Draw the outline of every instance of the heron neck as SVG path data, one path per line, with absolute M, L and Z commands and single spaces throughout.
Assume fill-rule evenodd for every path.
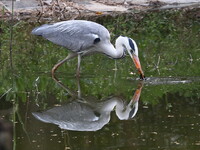
M 108 43 L 100 46 L 102 47 L 99 49 L 99 52 L 101 52 L 108 56 L 109 57 L 114 59 L 118 59 L 123 57 L 124 55 L 124 51 L 123 47 L 119 46 L 118 46 L 115 48 L 110 42 Z
M 124 57 L 125 53 L 125 48 L 122 46 L 115 46 L 116 50 L 115 48 L 115 55 L 113 55 L 113 58 L 117 59 L 122 58 Z
M 127 45 L 128 39 L 127 41 L 127 37 L 123 37 L 121 36 L 117 38 L 115 43 L 115 47 L 109 42 L 111 41 L 106 42 L 106 44 L 101 45 L 101 49 L 100 47 L 99 51 L 102 52 L 108 56 L 114 59 L 118 59 L 123 57 L 125 53 L 126 49 L 125 45 Z
M 133 107 L 132 108 L 133 102 L 132 100 L 131 100 L 128 105 L 125 105 L 122 100 L 116 97 L 114 97 L 112 98 L 107 101 L 100 107 L 99 111 L 102 112 L 109 112 L 109 113 L 115 109 L 113 108 L 117 108 L 115 110 L 116 114 L 120 120 L 128 119 L 129 117 L 129 115 Z M 138 107 L 138 103 L 134 103 L 135 107 L 136 107 L 135 110 L 134 115 L 137 111 Z
M 116 40 L 115 45 L 116 51 L 121 54 L 121 57 L 120 58 L 124 56 L 125 54 L 127 42 L 128 42 L 127 37 L 119 36 Z

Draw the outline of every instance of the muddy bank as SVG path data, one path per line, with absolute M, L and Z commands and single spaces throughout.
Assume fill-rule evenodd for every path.
M 13 16 L 15 20 L 38 21 L 43 21 L 47 22 L 64 20 L 77 19 L 89 19 L 94 20 L 97 18 L 104 16 L 114 16 L 124 14 L 136 14 L 139 12 L 146 12 L 154 10 L 171 9 L 184 9 L 189 10 L 193 12 L 195 9 L 195 17 L 200 17 L 199 7 L 200 9 L 200 0 L 158 0 L 107 0 L 82 0 L 84 1 L 76 0 L 67 1 L 65 0 L 17 0 L 13 2 L 11 1 L 0 0 L 0 18 L 4 20 L 10 20 L 12 15 L 12 7 L 13 9 Z

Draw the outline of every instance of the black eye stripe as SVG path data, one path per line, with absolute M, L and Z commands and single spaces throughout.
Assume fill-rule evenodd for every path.
M 130 111 L 129 115 L 129 119 L 132 118 L 136 108 L 135 107 Z
M 128 41 L 129 39 L 129 44 L 133 51 L 134 50 L 135 52 L 135 47 L 131 39 L 129 37 Z

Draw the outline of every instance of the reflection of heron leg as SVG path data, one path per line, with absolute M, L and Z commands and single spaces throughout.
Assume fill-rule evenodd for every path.
M 82 55 L 78 54 L 78 62 L 77 71 L 76 74 L 78 78 L 80 75 L 80 66 L 81 60 L 81 56 Z
M 117 61 L 115 59 L 115 67 L 114 69 L 116 72 L 117 68 Z
M 64 59 L 55 65 L 52 69 L 52 78 L 55 80 L 57 80 L 55 76 L 55 72 L 60 65 L 61 65 L 68 60 L 69 60 L 75 57 L 76 56 L 78 55 L 75 53 L 69 53 L 69 55 Z
M 115 83 L 117 75 L 117 69 L 118 71 L 117 66 L 117 61 L 115 59 L 115 63 L 114 74 L 114 83 Z
M 77 90 L 78 94 L 78 98 L 81 99 L 81 91 L 80 82 L 80 78 L 77 78 L 77 82 L 78 92 Z

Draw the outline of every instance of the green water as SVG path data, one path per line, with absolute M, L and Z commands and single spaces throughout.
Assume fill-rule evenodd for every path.
M 109 149 L 116 150 L 133 149 L 144 150 L 148 149 L 183 150 L 195 150 L 200 148 L 200 96 L 199 92 L 200 86 L 200 21 L 196 16 L 184 11 L 162 11 L 145 14 L 139 14 L 140 17 L 126 16 L 119 16 L 115 18 L 106 17 L 96 20 L 107 28 L 111 33 L 113 44 L 115 35 L 125 35 L 134 39 L 138 43 L 140 61 L 147 80 L 143 82 L 138 80 L 138 75 L 132 61 L 128 56 L 123 59 L 117 61 L 110 59 L 103 55 L 99 54 L 84 57 L 81 63 L 81 76 L 79 80 L 74 76 L 76 71 L 77 63 L 77 58 L 66 63 L 59 68 L 56 73 L 56 77 L 62 82 L 61 86 L 51 78 L 51 69 L 57 62 L 67 56 L 67 51 L 63 48 L 53 44 L 46 40 L 36 36 L 30 35 L 31 30 L 40 24 L 34 23 L 18 22 L 13 25 L 12 57 L 10 57 L 10 28 L 8 23 L 1 21 L 0 40 L 0 61 L 1 65 L 0 88 L 0 117 L 4 122 L 8 120 L 13 127 L 13 149 L 20 150 L 45 150 L 70 149 L 74 150 L 91 149 Z M 64 129 L 64 122 L 70 123 L 70 115 L 77 114 L 80 104 L 83 112 L 83 108 L 87 108 L 86 112 L 79 116 L 73 117 L 77 122 L 81 117 L 83 123 L 84 117 L 89 118 L 89 112 L 93 112 L 94 119 L 97 123 L 98 118 L 107 118 L 103 125 L 97 129 L 97 124 L 89 129 L 96 131 L 73 131 L 69 129 Z M 43 113 L 51 111 L 49 116 L 53 116 L 50 123 L 45 123 L 35 118 L 32 113 Z M 128 112 L 128 116 L 120 118 L 117 113 L 118 107 L 122 106 L 121 112 L 125 114 L 129 103 L 136 114 L 132 117 Z M 107 109 L 109 105 L 111 102 L 113 109 Z M 138 90 L 142 93 L 139 95 L 136 94 Z M 85 125 L 84 124 L 76 129 L 78 130 Z M 77 107 L 70 111 L 73 106 Z M 135 93 L 139 98 L 134 97 Z

